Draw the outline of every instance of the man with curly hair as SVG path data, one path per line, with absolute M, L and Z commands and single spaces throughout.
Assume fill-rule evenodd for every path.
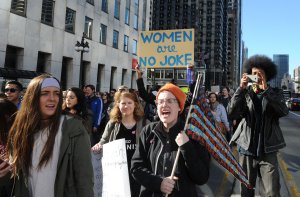
M 280 186 L 277 155 L 278 150 L 286 146 L 282 132 L 279 126 L 279 118 L 288 115 L 288 109 L 285 103 L 282 90 L 270 87 L 267 83 L 277 75 L 276 66 L 271 59 L 263 55 L 254 55 L 247 60 L 244 64 L 245 73 L 242 76 L 239 87 L 234 94 L 228 106 L 228 112 L 230 116 L 242 115 L 242 119 L 230 142 L 237 144 L 239 155 L 239 160 L 242 167 L 247 175 L 251 185 L 255 188 L 256 179 L 259 178 L 259 186 L 261 196 L 270 196 L 275 197 L 280 196 Z M 249 189 L 241 183 L 241 197 L 254 197 L 255 189 Z M 249 74 L 257 76 L 257 82 L 249 83 Z

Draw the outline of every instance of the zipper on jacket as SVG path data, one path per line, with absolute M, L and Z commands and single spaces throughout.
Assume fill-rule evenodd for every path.
M 160 150 L 156 159 L 155 168 L 154 172 L 156 176 L 157 170 L 158 160 L 162 151 L 164 145 L 163 144 Z

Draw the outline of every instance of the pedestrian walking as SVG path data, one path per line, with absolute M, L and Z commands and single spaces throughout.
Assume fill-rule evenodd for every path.
M 92 146 L 96 144 L 99 140 L 101 136 L 100 137 L 101 134 L 99 129 L 102 117 L 103 105 L 102 99 L 97 97 L 95 94 L 95 86 L 90 84 L 85 86 L 85 93 L 87 97 L 87 104 L 88 108 L 92 111 L 93 115 L 92 128 L 90 139 L 91 137 L 91 144 Z
M 82 120 L 83 123 L 90 135 L 92 129 L 92 125 L 93 117 L 92 111 L 87 108 L 87 105 L 86 98 L 83 91 L 80 88 L 74 87 L 67 89 L 65 99 L 63 103 L 63 111 L 72 116 L 74 116 Z
M 14 121 L 17 110 L 17 108 L 15 104 L 8 100 L 3 98 L 0 98 L 0 171 L 5 171 L 10 170 L 10 166 L 8 165 L 9 163 L 6 154 L 8 134 L 11 127 Z M 11 196 L 12 188 L 12 183 L 8 182 L 5 184 L 0 184 L 0 196 L 3 197 L 9 197 Z M 1 174 L 0 172 L 0 176 L 1 178 Z
M 19 109 L 20 109 L 21 103 L 21 98 L 23 87 L 21 83 L 17 81 L 13 80 L 6 82 L 4 92 L 5 90 L 5 94 L 7 97 L 7 99 L 14 103 L 17 107 Z
M 141 131 L 145 125 L 149 123 L 144 117 L 144 112 L 136 94 L 133 92 L 128 92 L 126 91 L 122 92 L 118 91 L 115 95 L 115 103 L 113 108 L 110 114 L 110 120 L 106 126 L 105 130 L 99 143 L 92 147 L 92 151 L 98 152 L 102 149 L 102 145 L 109 142 L 113 141 L 117 139 L 125 138 L 126 144 L 126 150 L 128 165 L 129 170 L 131 166 L 131 159 L 134 152 L 136 148 L 137 142 Z M 138 197 L 140 189 L 140 184 L 137 183 L 129 173 L 130 188 L 132 197 Z
M 269 196 L 276 197 L 280 196 L 280 187 L 277 154 L 278 150 L 286 146 L 281 129 L 279 125 L 279 118 L 288 115 L 288 110 L 281 90 L 273 88 L 266 83 L 273 79 L 277 73 L 276 66 L 271 59 L 263 55 L 254 55 L 247 60 L 244 64 L 245 72 L 242 76 L 239 88 L 235 92 L 228 106 L 229 115 L 235 116 L 240 115 L 242 118 L 230 142 L 237 145 L 240 163 L 248 178 L 252 186 L 255 187 L 256 179 L 259 178 L 259 185 L 261 196 Z M 247 188 L 241 183 L 241 197 L 254 196 L 256 190 Z M 256 75 L 258 80 L 250 83 L 248 75 Z
M 229 143 L 230 140 L 229 135 L 228 133 L 230 132 L 230 127 L 227 115 L 227 113 L 223 105 L 218 102 L 217 99 L 218 98 L 216 93 L 213 92 L 208 95 L 209 103 L 210 108 L 212 113 L 213 114 L 217 125 Z
M 180 88 L 173 84 L 169 83 L 161 88 L 157 94 L 156 99 L 159 121 L 147 125 L 142 132 L 136 150 L 132 159 L 132 163 L 131 172 L 134 178 L 142 185 L 140 193 L 140 197 L 162 197 L 167 194 L 173 197 L 193 196 L 197 196 L 196 191 L 196 184 L 201 185 L 207 182 L 209 174 L 209 155 L 206 149 L 199 143 L 191 139 L 182 131 L 184 128 L 184 122 L 177 116 L 183 112 L 186 98 L 186 94 L 182 92 Z M 178 147 L 180 147 L 180 154 L 174 178 L 171 178 L 171 173 L 174 163 Z
M 91 158 L 89 137 L 81 120 L 68 116 L 62 114 L 62 94 L 61 87 L 57 79 L 49 75 L 43 74 L 31 80 L 28 86 L 20 109 L 13 124 L 8 137 L 9 144 L 7 158 L 9 158 L 10 170 L 0 170 L 0 183 L 11 180 L 14 184 L 13 196 L 32 197 L 83 197 L 93 197 L 93 172 Z

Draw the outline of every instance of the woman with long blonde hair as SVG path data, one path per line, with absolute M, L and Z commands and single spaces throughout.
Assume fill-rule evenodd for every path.
M 44 74 L 31 80 L 28 86 L 22 102 L 21 108 L 18 113 L 10 131 L 8 139 L 11 145 L 8 148 L 8 154 L 10 158 L 11 171 L 14 182 L 14 196 L 20 196 L 42 197 L 93 196 L 93 173 L 91 161 L 89 137 L 87 132 L 84 126 L 80 120 L 73 117 L 62 114 L 62 93 L 59 81 L 50 75 Z M 0 179 L 4 179 L 5 172 L 0 170 Z M 5 175 L 9 175 L 8 171 Z
M 93 152 L 98 152 L 102 149 L 102 145 L 109 142 L 113 141 L 117 139 L 125 138 L 126 144 L 126 149 L 128 166 L 129 170 L 131 166 L 131 159 L 134 153 L 139 137 L 140 133 L 143 128 L 149 121 L 144 118 L 144 113 L 143 108 L 139 101 L 138 97 L 135 92 L 123 91 L 118 91 L 115 95 L 114 99 L 115 99 L 114 107 L 110 113 L 110 120 L 107 124 L 101 139 L 99 143 L 92 147 Z M 131 194 L 132 197 L 138 196 L 140 188 L 140 185 L 134 181 L 133 177 L 129 174 Z

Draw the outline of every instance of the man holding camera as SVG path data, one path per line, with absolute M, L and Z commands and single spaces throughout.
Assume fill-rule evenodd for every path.
M 240 115 L 242 119 L 230 142 L 237 144 L 239 155 L 239 161 L 249 180 L 251 185 L 255 188 L 256 178 L 259 177 L 259 184 L 261 196 L 280 196 L 280 186 L 277 155 L 278 150 L 286 146 L 279 124 L 279 118 L 288 114 L 288 109 L 285 103 L 284 97 L 281 90 L 269 86 L 267 82 L 276 76 L 277 73 L 276 66 L 269 57 L 261 55 L 256 55 L 249 58 L 244 64 L 245 72 L 241 79 L 240 86 L 234 94 L 228 106 L 228 112 L 230 116 L 235 116 Z M 241 184 L 241 197 L 254 197 L 255 192 L 254 189 L 250 189 Z

